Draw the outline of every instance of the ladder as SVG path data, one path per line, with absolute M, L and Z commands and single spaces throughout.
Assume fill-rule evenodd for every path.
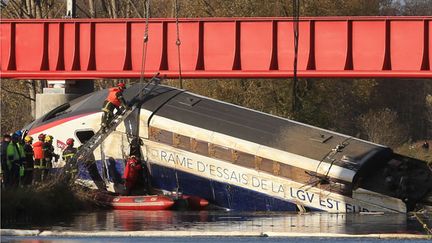
M 92 156 L 94 151 L 118 126 L 120 124 L 142 104 L 139 102 L 134 104 L 132 108 L 124 111 L 120 114 L 116 114 L 106 128 L 102 128 L 95 134 L 83 145 L 79 149 L 75 155 L 70 160 L 66 167 L 67 170 L 74 166 L 77 170 L 78 161 L 85 161 L 91 156 Z M 143 91 L 145 94 L 141 98 L 142 102 L 160 83 L 162 79 L 159 77 L 159 73 L 155 74 L 138 93 L 132 100 L 136 97 L 141 95 Z M 146 93 L 145 89 L 152 83 L 154 84 Z

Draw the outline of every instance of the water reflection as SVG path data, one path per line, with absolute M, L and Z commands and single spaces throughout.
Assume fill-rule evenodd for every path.
M 117 211 L 107 211 L 77 214 L 71 221 L 56 223 L 52 226 L 45 226 L 32 225 L 33 228 L 52 230 L 101 231 L 143 231 L 156 230 L 160 231 L 169 230 L 213 231 L 211 232 L 242 231 L 273 232 L 328 233 L 366 234 L 373 233 L 424 233 L 420 224 L 412 217 L 402 214 L 369 215 L 349 214 L 313 213 L 305 214 L 290 213 L 254 212 L 197 211 Z M 432 222 L 431 215 L 423 217 L 430 226 Z

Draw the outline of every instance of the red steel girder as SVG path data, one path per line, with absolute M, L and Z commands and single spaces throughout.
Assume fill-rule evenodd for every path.
M 28 20 L 2 19 L 0 23 L 1 57 L 1 78 L 61 79 L 116 78 L 127 78 L 140 77 L 141 73 L 145 19 L 70 19 Z M 298 76 L 318 78 L 335 77 L 364 78 L 432 78 L 432 35 L 432 16 L 423 17 L 328 17 L 300 18 L 299 28 Z M 285 78 L 293 76 L 293 62 L 294 58 L 292 18 L 202 18 L 198 19 L 180 19 L 179 24 L 180 39 L 180 56 L 183 78 Z M 149 38 L 144 68 L 144 76 L 149 77 L 158 72 L 173 78 L 179 75 L 178 54 L 176 42 L 177 37 L 175 19 L 151 19 L 149 26 Z

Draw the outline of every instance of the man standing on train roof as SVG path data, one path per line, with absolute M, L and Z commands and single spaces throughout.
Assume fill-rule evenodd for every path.
M 25 160 L 24 167 L 25 171 L 24 174 L 23 183 L 24 185 L 28 185 L 32 184 L 33 177 L 34 157 L 34 153 L 32 145 L 33 139 L 32 137 L 27 135 L 24 139 L 25 144 L 23 148 L 25 153 Z
M 105 101 L 104 102 L 102 110 L 103 111 L 102 120 L 101 124 L 102 128 L 107 128 L 109 125 L 114 116 L 114 109 L 117 109 L 117 114 L 121 114 L 122 113 L 124 109 L 130 109 L 130 108 L 126 103 L 123 97 L 123 92 L 125 88 L 125 83 L 122 82 L 117 84 L 117 87 L 110 88 L 109 91 L 108 95 Z

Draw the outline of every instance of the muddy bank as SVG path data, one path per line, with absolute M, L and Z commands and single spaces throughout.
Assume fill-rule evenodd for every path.
M 42 185 L 25 187 L 7 188 L 1 188 L 1 227 L 4 228 L 22 223 L 30 223 L 33 221 L 51 221 L 78 212 L 98 208 L 100 205 L 95 201 L 92 193 L 84 188 L 77 186 L 71 186 L 67 184 L 51 184 L 47 183 Z

